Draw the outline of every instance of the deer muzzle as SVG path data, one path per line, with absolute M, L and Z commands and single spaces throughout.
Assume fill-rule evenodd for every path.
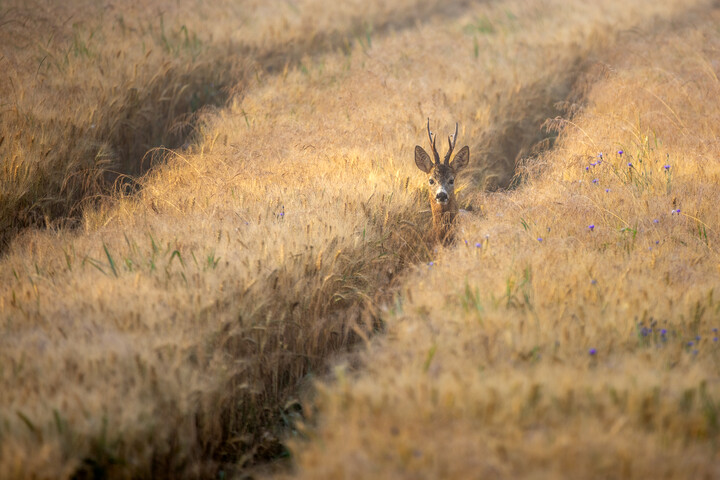
M 447 193 L 445 190 L 441 189 L 436 194 L 435 199 L 437 203 L 441 204 L 445 204 L 448 202 L 449 198 Z

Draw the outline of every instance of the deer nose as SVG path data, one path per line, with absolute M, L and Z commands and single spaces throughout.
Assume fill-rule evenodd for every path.
M 441 191 L 436 194 L 436 201 L 442 203 L 447 202 L 448 200 L 448 196 L 446 192 L 442 191 Z

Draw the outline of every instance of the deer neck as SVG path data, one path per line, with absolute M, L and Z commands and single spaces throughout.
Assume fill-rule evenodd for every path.
M 447 203 L 443 205 L 436 202 L 432 195 L 430 199 L 434 227 L 439 240 L 443 242 L 447 242 L 451 240 L 451 228 L 455 218 L 459 210 L 454 194 L 449 196 L 449 198 Z

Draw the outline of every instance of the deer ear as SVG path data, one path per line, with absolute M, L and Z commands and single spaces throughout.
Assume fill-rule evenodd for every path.
M 426 173 L 430 173 L 433 167 L 433 163 L 430 157 L 427 152 L 425 152 L 423 148 L 419 146 L 415 146 L 415 163 L 419 169 Z
M 469 162 L 469 146 L 464 146 L 455 156 L 451 164 L 452 168 L 457 171 L 465 167 Z

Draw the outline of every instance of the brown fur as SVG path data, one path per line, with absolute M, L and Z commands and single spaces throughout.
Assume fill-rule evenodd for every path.
M 444 205 L 436 202 L 431 191 L 430 198 L 434 233 L 438 242 L 445 244 L 451 244 L 454 238 L 452 228 L 455 218 L 459 211 L 456 199 L 454 194 L 450 197 L 448 202 Z

